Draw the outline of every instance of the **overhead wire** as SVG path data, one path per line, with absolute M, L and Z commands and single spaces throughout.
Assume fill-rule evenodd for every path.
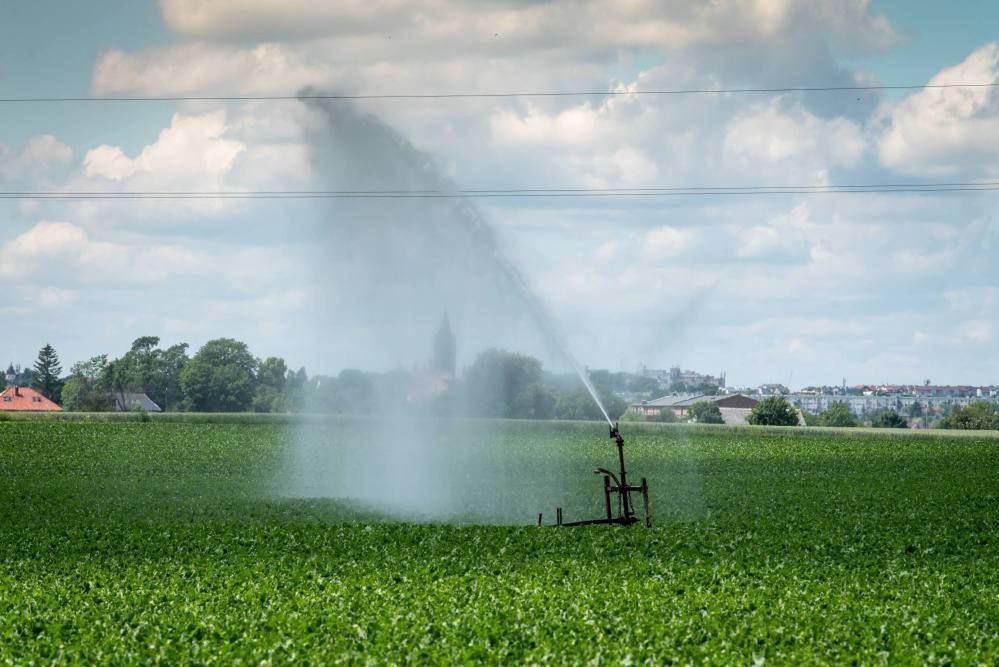
M 880 84 L 845 86 L 808 86 L 724 88 L 695 88 L 638 90 L 624 89 L 604 91 L 516 91 L 494 92 L 416 93 L 337 93 L 323 94 L 315 93 L 288 95 L 173 95 L 138 96 L 60 96 L 0 97 L 1 104 L 31 103 L 151 102 L 215 101 L 219 102 L 242 101 L 345 100 L 400 100 L 481 98 L 486 99 L 513 98 L 664 96 L 738 94 L 756 94 L 832 92 L 898 91 L 931 89 L 984 88 L 999 87 L 999 82 L 967 83 L 917 84 L 906 85 Z
M 903 193 L 986 192 L 999 190 L 999 180 L 973 182 L 921 183 L 887 183 L 831 185 L 743 186 L 686 186 L 631 188 L 520 188 L 491 189 L 335 190 L 286 190 L 122 191 L 0 191 L 0 199 L 69 200 L 125 200 L 148 199 L 170 200 L 281 199 L 419 199 L 628 197 L 726 196 Z
M 514 188 L 435 190 L 412 190 L 206 191 L 0 191 L 0 199 L 69 200 L 200 199 L 385 199 L 519 198 L 732 196 L 891 193 L 979 192 L 999 190 L 999 182 L 967 182 L 963 183 L 927 183 L 761 186 L 695 186 L 628 188 Z M 846 92 L 999 87 L 999 82 L 902 85 L 817 86 L 761 88 L 733 88 L 533 92 L 452 93 L 250 95 L 189 95 L 139 97 L 117 96 L 70 97 L 0 97 L 1 103 L 234 101 L 424 99 L 548 97 L 615 96 L 649 96 L 813 92 Z

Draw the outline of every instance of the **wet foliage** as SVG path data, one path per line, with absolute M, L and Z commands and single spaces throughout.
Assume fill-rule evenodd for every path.
M 0 663 L 438 663 L 825 663 L 996 663 L 999 655 L 999 439 L 868 431 L 795 431 L 643 425 L 627 432 L 630 467 L 651 480 L 656 529 L 541 529 L 528 525 L 435 524 L 393 521 L 351 501 L 283 497 L 279 492 L 289 423 L 178 423 L 149 421 L 9 421 L 0 423 Z M 534 477 L 509 477 L 512 493 L 475 504 L 468 488 L 454 496 L 472 507 L 463 521 L 533 523 L 513 501 L 517 484 L 557 478 L 550 500 L 564 503 L 571 518 L 597 510 L 599 484 L 588 468 L 614 461 L 604 427 L 598 424 L 508 423 L 483 425 L 478 438 L 441 438 L 455 454 L 476 445 L 533 470 Z

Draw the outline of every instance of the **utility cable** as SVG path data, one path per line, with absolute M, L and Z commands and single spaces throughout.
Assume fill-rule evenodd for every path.
M 534 188 L 432 190 L 295 190 L 283 191 L 261 190 L 184 191 L 0 191 L 0 199 L 67 200 L 127 200 L 150 199 L 168 200 L 281 199 L 448 199 L 471 198 L 533 198 L 723 196 L 849 194 L 896 193 L 989 192 L 999 190 L 999 181 L 980 182 L 867 184 L 764 186 L 694 186 L 682 187 L 550 189 Z
M 230 101 L 357 100 L 473 99 L 570 97 L 680 96 L 685 95 L 756 94 L 827 92 L 847 92 L 971 88 L 990 88 L 999 87 L 999 82 L 893 85 L 822 86 L 797 86 L 766 88 L 726 88 L 587 91 L 548 91 L 460 93 L 311 94 L 291 95 L 170 95 L 148 96 L 99 96 L 1 97 L 0 103 L 8 104 L 25 103 L 145 102 Z

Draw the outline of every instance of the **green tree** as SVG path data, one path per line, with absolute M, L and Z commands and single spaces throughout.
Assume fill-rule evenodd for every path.
M 557 399 L 555 391 L 551 387 L 538 383 L 525 387 L 516 397 L 513 412 L 521 418 L 545 420 L 554 418 Z
M 999 430 L 999 404 L 985 400 L 974 402 L 966 406 L 955 409 L 950 415 L 941 420 L 939 426 L 943 428 L 969 430 Z
M 157 336 L 143 336 L 133 341 L 131 348 L 123 357 L 112 362 L 112 388 L 115 393 L 132 392 L 144 392 L 164 410 L 175 409 L 181 401 L 180 374 L 188 361 L 186 351 L 189 346 L 185 343 L 176 344 L 164 350 L 158 348 L 160 340 Z
M 657 416 L 652 420 L 663 423 L 675 423 L 679 421 L 679 419 L 673 409 L 664 407 L 659 411 Z
M 287 382 L 288 369 L 284 359 L 277 357 L 269 357 L 259 363 L 258 380 L 261 385 L 270 387 L 279 392 L 284 392 Z
M 354 369 L 344 369 L 338 374 L 335 385 L 335 407 L 334 412 L 342 414 L 370 414 L 375 411 L 373 382 L 370 376 L 362 371 Z
M 894 410 L 887 410 L 877 414 L 872 418 L 871 423 L 872 427 L 877 428 L 908 428 L 908 423 L 906 419 L 900 415 Z
M 555 415 L 557 419 L 572 420 L 603 421 L 604 416 L 591 394 L 581 383 L 573 388 L 560 392 L 555 405 Z M 613 420 L 618 419 L 626 412 L 628 406 L 621 398 L 609 393 L 604 393 L 597 389 L 598 393 L 609 418 Z
M 180 375 L 180 383 L 185 402 L 193 411 L 218 412 L 242 412 L 251 409 L 256 386 L 257 361 L 249 351 L 245 343 L 230 338 L 221 338 L 207 342 L 187 363 Z
M 110 387 L 109 363 L 106 355 L 100 355 L 73 365 L 70 370 L 71 375 L 65 382 L 62 391 L 63 406 L 66 410 L 75 411 L 106 411 L 113 408 Z
M 715 401 L 696 401 L 690 406 L 689 413 L 692 418 L 698 423 L 713 424 L 722 424 L 724 421 L 719 406 Z
M 533 357 L 497 349 L 490 349 L 480 353 L 464 375 L 465 396 L 470 413 L 477 416 L 515 418 L 530 416 L 531 395 L 535 392 L 534 386 L 542 384 L 543 376 L 541 362 Z
M 83 407 L 83 396 L 87 390 L 85 380 L 76 376 L 71 376 L 64 382 L 61 394 L 62 406 L 66 411 L 84 411 L 87 409 Z
M 319 376 L 313 377 L 314 385 L 313 399 L 309 408 L 324 413 L 339 414 L 369 414 L 375 411 L 375 386 L 371 375 L 357 369 L 343 369 L 337 377 Z
M 300 367 L 297 371 L 290 371 L 289 369 L 286 379 L 286 387 L 293 389 L 301 389 L 305 387 L 308 381 L 308 375 L 304 367 Z
M 798 425 L 799 419 L 797 411 L 783 396 L 776 395 L 764 398 L 753 408 L 746 421 L 754 425 L 789 426 Z
M 304 367 L 300 367 L 297 371 L 293 371 L 289 370 L 286 375 L 284 394 L 284 409 L 290 412 L 295 412 L 303 410 L 306 406 L 308 394 L 308 376 Z
M 603 420 L 602 413 L 585 387 L 579 386 L 560 392 L 557 397 L 555 409 L 556 418 L 562 420 Z
M 257 375 L 258 383 L 253 402 L 253 411 L 258 412 L 282 412 L 286 409 L 285 404 L 285 394 L 288 370 L 286 364 L 283 359 L 276 357 L 269 357 L 259 363 Z
M 41 349 L 34 365 L 34 373 L 31 385 L 35 390 L 56 403 L 61 401 L 60 392 L 62 384 L 59 376 L 62 370 L 58 356 L 55 350 L 50 344 L 46 343 Z
M 859 425 L 858 421 L 845 403 L 837 401 L 831 404 L 825 411 L 821 413 L 819 420 L 821 426 L 838 427 L 855 427 Z
M 152 398 L 154 391 L 153 387 L 158 370 L 158 352 L 159 338 L 154 336 L 144 336 L 133 341 L 131 348 L 123 357 L 115 362 L 116 371 L 119 375 L 121 383 L 128 391 L 145 392 Z
M 186 343 L 178 343 L 163 350 L 159 360 L 159 375 L 160 379 L 155 390 L 155 396 L 149 395 L 164 411 L 171 410 L 177 410 L 183 407 L 183 393 L 180 380 L 183 371 L 189 361 L 187 351 L 190 346 Z
M 257 386 L 254 395 L 252 405 L 252 411 L 260 413 L 271 413 L 282 412 L 284 408 L 283 395 L 270 386 L 261 384 Z

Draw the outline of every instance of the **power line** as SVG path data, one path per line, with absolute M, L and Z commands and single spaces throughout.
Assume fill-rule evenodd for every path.
M 530 198 L 724 196 L 849 194 L 898 193 L 987 192 L 999 190 L 999 181 L 951 183 L 892 183 L 870 184 L 763 186 L 693 186 L 681 187 L 546 189 L 538 188 L 423 190 L 302 190 L 276 191 L 261 190 L 189 191 L 0 191 L 0 199 L 67 200 L 137 200 L 142 199 L 165 200 L 332 199 L 448 199 L 471 198 Z
M 852 92 L 968 88 L 990 88 L 999 87 L 999 82 L 971 83 L 892 85 L 828 86 L 805 86 L 762 88 L 727 88 L 636 90 L 547 92 L 543 91 L 475 93 L 398 93 L 376 94 L 314 94 L 292 95 L 177 95 L 140 97 L 136 96 L 98 96 L 8 97 L 0 98 L 0 103 L 57 103 L 114 102 L 256 101 L 331 100 L 396 100 L 443 99 L 549 97 L 604 97 L 739 94 L 754 94 L 826 92 Z

